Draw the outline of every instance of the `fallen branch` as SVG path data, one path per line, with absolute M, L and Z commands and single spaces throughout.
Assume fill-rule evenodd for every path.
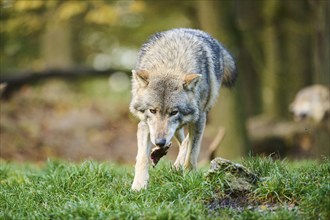
M 48 69 L 41 71 L 26 71 L 7 74 L 2 73 L 3 76 L 0 77 L 0 84 L 7 84 L 3 91 L 3 97 L 8 98 L 13 92 L 17 90 L 24 85 L 34 83 L 38 81 L 47 79 L 52 78 L 62 78 L 67 79 L 80 77 L 87 76 L 109 76 L 114 73 L 119 72 L 123 72 L 130 75 L 130 71 L 121 69 L 117 69 L 97 70 L 92 68 L 84 67 L 77 67 L 70 69 Z
M 217 150 L 225 135 L 225 129 L 222 127 L 220 127 L 216 136 L 213 140 L 208 150 L 208 157 L 210 161 L 214 159 L 215 157 L 216 150 Z
M 199 163 L 204 164 L 209 164 L 209 162 L 213 160 L 216 156 L 216 152 L 220 145 L 225 135 L 225 128 L 224 128 L 220 126 L 217 133 L 215 137 L 211 143 L 207 151 L 207 157 Z

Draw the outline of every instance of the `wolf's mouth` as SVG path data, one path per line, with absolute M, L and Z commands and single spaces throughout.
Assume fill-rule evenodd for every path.
M 161 158 L 167 154 L 169 147 L 170 149 L 171 143 L 171 141 L 167 146 L 163 147 L 156 146 L 156 147 L 152 149 L 151 155 L 151 159 L 153 167 L 155 167 L 158 163 Z

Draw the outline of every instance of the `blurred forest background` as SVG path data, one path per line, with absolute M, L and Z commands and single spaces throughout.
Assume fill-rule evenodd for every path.
M 107 160 L 118 162 L 133 163 L 136 151 L 136 120 L 129 114 L 128 107 L 130 99 L 130 70 L 134 67 L 139 47 L 153 33 L 173 28 L 182 27 L 198 28 L 208 32 L 226 46 L 236 58 L 239 72 L 238 84 L 232 89 L 222 89 L 219 100 L 210 113 L 204 138 L 200 160 L 207 158 L 207 150 L 220 128 L 225 128 L 225 136 L 215 154 L 228 158 L 237 158 L 250 154 L 269 154 L 292 158 L 315 157 L 329 153 L 329 134 L 323 134 L 311 124 L 293 122 L 289 107 L 297 92 L 305 86 L 316 84 L 329 85 L 329 16 L 330 8 L 328 0 L 202 0 L 178 1 L 170 0 L 148 1 L 120 0 L 116 1 L 96 0 L 0 0 L 0 44 L 0 80 L 8 83 L 2 94 L 0 116 L 0 147 L 2 160 L 24 160 L 42 161 L 48 158 L 62 158 L 75 161 L 86 159 Z M 172 148 L 168 157 L 173 159 L 178 149 Z

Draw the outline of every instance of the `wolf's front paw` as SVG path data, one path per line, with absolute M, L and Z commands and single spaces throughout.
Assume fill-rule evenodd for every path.
M 184 169 L 184 168 L 183 164 L 178 161 L 175 161 L 174 165 L 173 163 L 173 168 L 176 170 L 180 170 Z
M 143 181 L 138 180 L 134 180 L 131 188 L 133 191 L 139 191 L 143 189 L 146 189 L 148 184 L 148 181 L 146 180 L 141 180 Z
M 195 170 L 197 168 L 197 164 L 194 163 L 194 164 L 190 162 L 188 162 L 186 161 L 183 166 L 185 170 Z

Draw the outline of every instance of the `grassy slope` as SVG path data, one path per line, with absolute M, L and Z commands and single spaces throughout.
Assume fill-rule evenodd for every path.
M 133 168 L 89 161 L 81 164 L 75 164 L 59 161 L 51 161 L 40 167 L 0 162 L 0 219 L 70 219 L 74 218 L 111 219 L 225 219 L 233 218 L 238 219 L 318 219 L 329 219 L 330 195 L 330 160 L 325 160 L 320 163 L 309 161 L 294 163 L 279 161 L 274 161 L 270 159 L 248 158 L 242 163 L 261 176 L 267 177 L 255 187 L 252 192 L 247 195 L 249 200 L 259 204 L 259 208 L 255 209 L 240 211 L 234 209 L 214 207 L 210 209 L 209 203 L 215 200 L 219 194 L 224 195 L 221 187 L 226 179 L 206 181 L 203 173 L 206 169 L 196 172 L 186 173 L 172 170 L 167 162 L 163 162 L 155 169 L 151 169 L 151 183 L 149 189 L 138 193 L 129 191 L 133 176 Z M 272 211 L 266 204 L 276 205 L 276 210 Z

